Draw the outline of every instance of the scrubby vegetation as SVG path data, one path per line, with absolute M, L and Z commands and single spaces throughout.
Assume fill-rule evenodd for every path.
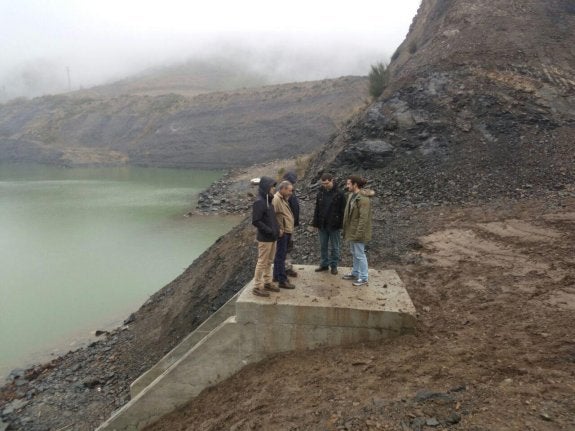
M 383 92 L 388 82 L 389 76 L 387 64 L 379 61 L 376 65 L 371 65 L 371 69 L 368 76 L 369 80 L 369 92 L 372 97 L 375 98 L 379 97 Z

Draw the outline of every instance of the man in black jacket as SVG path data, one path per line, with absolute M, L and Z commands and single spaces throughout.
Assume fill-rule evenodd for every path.
M 258 258 L 255 270 L 253 294 L 266 297 L 270 296 L 269 291 L 278 292 L 280 291 L 279 287 L 275 286 L 272 282 L 271 266 L 276 252 L 276 242 L 280 234 L 280 230 L 276 218 L 274 209 L 271 203 L 275 190 L 275 182 L 271 177 L 260 177 L 258 199 L 253 203 L 252 214 L 252 224 L 257 228 Z
M 320 272 L 329 270 L 331 266 L 331 274 L 338 274 L 337 268 L 340 258 L 341 236 L 346 200 L 344 193 L 337 188 L 333 176 L 328 173 L 324 173 L 321 177 L 321 187 L 317 195 L 312 226 L 318 229 L 319 233 L 321 254 L 321 262 L 319 266 L 315 271 Z

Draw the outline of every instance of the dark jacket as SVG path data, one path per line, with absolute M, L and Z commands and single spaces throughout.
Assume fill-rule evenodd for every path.
M 300 207 L 299 200 L 296 195 L 295 190 L 295 184 L 297 181 L 297 174 L 291 171 L 284 174 L 282 179 L 290 182 L 294 187 L 294 191 L 292 195 L 288 200 L 294 219 L 294 227 L 297 227 L 299 225 L 300 211 Z
M 257 229 L 257 240 L 261 242 L 275 242 L 279 237 L 279 228 L 273 206 L 270 204 L 273 197 L 269 193 L 270 189 L 276 182 L 271 178 L 265 176 L 260 178 L 258 199 L 253 203 L 252 212 L 252 223 Z
M 317 195 L 313 219 L 312 226 L 322 229 L 330 229 L 332 230 L 341 229 L 343 225 L 343 219 L 346 202 L 346 198 L 343 192 L 338 189 L 337 185 L 334 180 L 334 185 L 332 189 L 328 191 L 324 187 L 320 187 Z

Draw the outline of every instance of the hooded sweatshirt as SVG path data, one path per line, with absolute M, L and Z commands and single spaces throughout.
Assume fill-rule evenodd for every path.
M 275 180 L 269 177 L 263 176 L 260 180 L 258 191 L 258 198 L 254 201 L 252 209 L 252 223 L 257 229 L 257 240 L 261 242 L 275 242 L 279 237 L 279 228 L 273 206 L 271 205 L 272 195 L 269 194 L 271 187 L 275 185 Z

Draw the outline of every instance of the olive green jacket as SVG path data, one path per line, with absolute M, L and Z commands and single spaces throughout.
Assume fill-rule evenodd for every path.
M 371 201 L 371 197 L 375 195 L 374 191 L 367 189 L 362 189 L 354 196 L 350 193 L 347 198 L 343 221 L 343 232 L 344 240 L 349 241 L 365 243 L 371 239 L 371 224 L 372 218 Z

